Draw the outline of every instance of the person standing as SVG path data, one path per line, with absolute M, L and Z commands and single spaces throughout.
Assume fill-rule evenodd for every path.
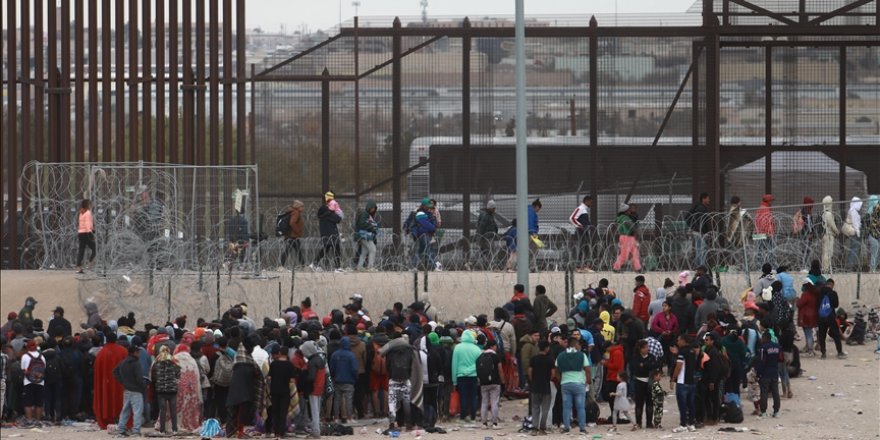
M 591 245 L 594 228 L 591 222 L 591 209 L 593 202 L 592 196 L 587 195 L 583 197 L 582 202 L 572 213 L 569 218 L 569 222 L 575 227 L 576 237 L 576 252 L 575 259 L 578 265 L 576 271 L 582 272 L 592 273 L 592 258 Z
M 531 406 L 531 412 L 535 429 L 540 435 L 546 435 L 547 421 L 552 405 L 551 392 L 551 381 L 556 380 L 556 375 L 554 366 L 555 362 L 550 353 L 550 343 L 546 340 L 541 339 L 538 343 L 538 348 L 539 354 L 531 358 L 528 365 L 527 372 L 529 380 L 529 386 Z
M 832 267 L 832 259 L 834 252 L 836 236 L 840 234 L 833 210 L 833 199 L 829 194 L 822 199 L 823 212 L 822 215 L 822 221 L 824 232 L 822 239 L 822 257 L 821 261 L 822 267 L 827 269 Z
M 489 200 L 484 209 L 480 211 L 477 222 L 476 236 L 481 254 L 481 260 L 488 262 L 486 269 L 491 269 L 494 258 L 491 251 L 491 243 L 498 237 L 498 226 L 495 219 L 496 203 L 494 200 Z
M 35 341 L 29 339 L 26 344 L 26 352 L 22 355 L 20 360 L 21 370 L 24 374 L 23 404 L 25 411 L 25 427 L 33 427 L 42 420 L 44 401 L 45 385 L 47 361 L 45 357 L 41 354 Z
M 675 391 L 677 404 L 680 415 L 680 422 L 679 427 L 673 429 L 673 433 L 690 432 L 695 432 L 695 415 L 696 407 L 695 403 L 696 387 L 695 373 L 698 364 L 697 357 L 700 348 L 693 344 L 687 334 L 682 334 L 677 338 L 676 345 L 670 348 L 677 359 L 674 370 L 670 375 L 670 389 Z
M 281 255 L 281 265 L 279 270 L 287 271 L 287 260 L 290 253 L 293 252 L 298 265 L 304 265 L 305 261 L 301 247 L 301 241 L 304 231 L 304 220 L 303 215 L 305 208 L 304 202 L 296 200 L 286 209 L 289 213 L 288 222 L 288 231 L 284 238 L 285 240 L 284 249 Z
M 651 333 L 655 335 L 664 347 L 669 347 L 673 345 L 680 330 L 678 320 L 675 314 L 672 313 L 672 299 L 662 302 L 662 311 L 652 318 L 651 327 Z M 667 360 L 667 366 L 670 374 L 674 367 L 675 358 L 671 356 Z
M 866 217 L 866 235 L 869 245 L 869 272 L 873 273 L 877 272 L 880 261 L 880 196 L 875 194 L 870 196 L 867 202 Z
M 364 209 L 358 211 L 355 224 L 355 239 L 359 247 L 359 255 L 356 270 L 360 270 L 364 268 L 364 263 L 366 259 L 366 269 L 372 271 L 375 264 L 377 235 L 379 231 L 378 224 L 375 219 L 377 208 L 377 203 L 373 200 L 368 200 Z
M 559 354 L 556 359 L 555 366 L 559 371 L 563 405 L 562 409 L 563 423 L 562 433 L 569 433 L 571 426 L 572 404 L 574 406 L 578 419 L 580 434 L 586 434 L 586 417 L 585 413 L 586 389 L 592 382 L 590 369 L 591 365 L 589 357 L 581 349 L 580 339 L 576 337 L 569 337 L 565 351 Z
M 89 266 L 91 267 L 96 256 L 96 241 L 92 211 L 89 198 L 81 201 L 78 217 L 78 252 L 76 269 L 78 273 L 83 274 L 82 264 L 86 248 L 90 249 Z
M 480 411 L 483 429 L 489 429 L 489 422 L 488 415 L 491 407 L 492 419 L 492 429 L 498 429 L 498 414 L 501 391 L 504 385 L 502 358 L 496 352 L 496 341 L 492 340 L 488 340 L 485 345 L 485 348 L 477 360 L 477 370 L 481 393 L 481 411 Z
M 329 256 L 332 265 L 337 273 L 343 272 L 341 265 L 341 254 L 338 224 L 342 221 L 342 217 L 339 213 L 341 209 L 335 200 L 332 192 L 328 191 L 324 196 L 324 202 L 318 210 L 317 215 L 319 223 L 319 230 L 321 238 L 322 248 L 315 260 L 309 267 L 316 272 L 322 270 L 319 265 L 325 256 Z
M 343 337 L 340 341 L 339 348 L 334 351 L 329 360 L 330 373 L 334 381 L 335 387 L 333 403 L 333 411 L 332 415 L 334 419 L 338 419 L 342 423 L 346 423 L 349 419 L 353 418 L 353 401 L 355 386 L 357 379 L 359 366 L 358 361 L 351 350 L 351 340 L 347 337 Z
M 287 357 L 287 350 L 278 345 L 273 345 L 271 353 L 273 360 L 270 365 L 267 380 L 269 384 L 271 400 L 271 408 L 272 430 L 277 438 L 283 438 L 287 433 L 287 420 L 291 397 L 291 386 L 294 381 L 294 369 L 292 364 Z M 270 431 L 267 427 L 266 432 Z
M 707 250 L 706 245 L 705 236 L 711 232 L 711 220 L 709 214 L 709 208 L 710 198 L 708 193 L 703 192 L 699 196 L 699 201 L 689 212 L 687 218 L 687 223 L 691 230 L 695 246 L 695 266 L 705 266 Z
M 123 406 L 123 398 L 124 390 L 121 384 L 115 380 L 113 374 L 114 368 L 128 356 L 128 350 L 116 343 L 117 337 L 115 332 L 110 332 L 105 335 L 106 342 L 96 356 L 94 363 L 94 389 L 93 408 L 96 422 L 102 430 L 106 430 L 107 425 L 116 421 Z
M 635 277 L 635 286 L 633 290 L 634 295 L 633 299 L 632 312 L 634 316 L 642 321 L 647 326 L 650 316 L 648 312 L 649 305 L 651 301 L 651 297 L 649 289 L 645 284 L 645 278 L 642 274 Z
M 230 384 L 225 405 L 229 415 L 226 427 L 227 436 L 237 435 L 242 438 L 244 431 L 244 427 L 251 422 L 255 409 L 258 405 L 258 399 L 261 399 L 264 384 L 261 370 L 251 356 L 247 347 L 244 343 L 239 343 L 236 351 Z M 312 342 L 307 342 L 302 345 L 304 347 Z
M 837 293 L 834 289 L 834 280 L 829 278 L 820 291 L 818 311 L 818 340 L 822 359 L 826 359 L 826 336 L 830 335 L 835 343 L 838 358 L 845 359 L 847 355 L 842 351 L 841 335 L 839 326 L 837 325 L 835 312 L 839 306 L 839 298 Z
M 635 420 L 634 430 L 641 429 L 643 409 L 645 414 L 645 424 L 648 429 L 653 428 L 653 407 L 652 403 L 650 382 L 654 371 L 658 365 L 658 361 L 654 355 L 650 354 L 647 340 L 643 339 L 637 342 L 636 348 L 637 352 L 633 357 L 630 367 L 633 377 L 633 397 L 635 405 Z
M 612 267 L 614 272 L 620 272 L 621 268 L 631 257 L 633 269 L 638 272 L 642 272 L 642 267 L 639 254 L 638 245 L 636 238 L 636 233 L 638 218 L 636 212 L 636 206 L 632 204 L 621 203 L 616 219 L 619 244 L 619 254 Z
M 113 369 L 113 377 L 124 387 L 123 403 L 119 418 L 117 433 L 122 436 L 139 436 L 143 418 L 143 394 L 146 390 L 144 375 L 139 358 L 141 349 L 132 345 L 127 348 L 128 356 Z M 130 417 L 129 412 L 133 413 L 133 422 L 130 435 L 126 428 Z
M 757 357 L 755 367 L 760 385 L 760 407 L 761 417 L 767 417 L 767 394 L 772 392 L 773 402 L 773 410 L 772 417 L 777 417 L 780 409 L 780 398 L 778 382 L 779 378 L 779 365 L 782 354 L 780 346 L 776 343 L 772 342 L 770 332 L 768 331 L 762 335 L 762 345 Z
M 174 351 L 174 358 L 176 362 L 180 367 L 181 371 L 178 383 L 178 412 L 171 417 L 178 417 L 178 424 L 181 429 L 188 432 L 198 429 L 201 424 L 201 411 L 202 399 L 200 375 L 199 367 L 197 362 L 190 353 L 190 347 L 183 343 L 177 345 Z
M 537 285 L 535 288 L 535 299 L 533 305 L 533 310 L 535 317 L 538 331 L 543 332 L 547 332 L 547 318 L 551 317 L 557 312 L 558 308 L 546 294 L 546 288 L 542 285 Z
M 155 362 L 152 367 L 150 376 L 158 403 L 160 430 L 161 433 L 168 434 L 166 430 L 168 415 L 170 414 L 172 433 L 176 434 L 178 430 L 177 413 L 177 397 L 178 383 L 180 375 L 180 368 L 176 363 L 170 353 L 168 346 L 162 345 L 159 349 Z
M 743 243 L 742 238 L 743 234 L 741 229 L 742 225 L 742 220 L 741 199 L 737 196 L 733 196 L 730 201 L 730 207 L 729 207 L 726 219 L 726 228 L 725 239 L 729 246 L 735 248 L 741 248 Z
M 411 405 L 412 391 L 412 384 L 411 380 L 415 355 L 413 348 L 409 343 L 407 337 L 399 335 L 380 348 L 380 355 L 384 357 L 389 377 L 388 392 L 388 406 L 389 432 L 398 431 L 397 420 L 397 404 L 401 405 L 404 416 L 404 422 L 407 428 L 412 428 L 412 409 Z
M 538 244 L 537 239 L 539 231 L 539 218 L 538 214 L 542 208 L 542 203 L 539 199 L 535 199 L 527 208 L 528 229 L 529 237 L 528 247 L 530 256 L 529 261 L 530 261 L 529 266 L 534 269 L 536 262 L 536 257 L 538 249 Z
M 64 338 L 68 336 L 72 336 L 72 328 L 70 322 L 63 317 L 65 312 L 62 307 L 58 306 L 53 311 L 53 317 L 49 322 L 47 330 L 49 337 L 54 339 L 59 342 Z
M 464 330 L 461 336 L 461 342 L 453 349 L 451 370 L 453 386 L 455 386 L 459 392 L 461 405 L 460 418 L 463 422 L 469 416 L 472 421 L 476 421 L 477 391 L 478 380 L 477 379 L 476 362 L 481 353 L 480 349 L 475 342 L 475 332 L 470 330 Z
M 858 271 L 861 265 L 861 216 L 860 211 L 863 203 L 859 197 L 852 197 L 844 226 L 842 228 L 844 235 L 848 237 L 848 251 L 846 263 L 846 269 L 854 271 Z
M 760 205 L 756 212 L 755 221 L 755 230 L 757 237 L 759 252 L 758 261 L 766 261 L 772 264 L 774 261 L 774 255 L 776 226 L 771 207 L 775 197 L 771 194 L 765 194 L 762 198 Z

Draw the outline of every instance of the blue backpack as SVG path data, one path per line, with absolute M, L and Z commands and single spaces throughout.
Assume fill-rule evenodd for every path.
M 833 314 L 833 308 L 831 305 L 830 300 L 827 294 L 823 296 L 820 305 L 818 313 L 820 318 L 827 318 Z

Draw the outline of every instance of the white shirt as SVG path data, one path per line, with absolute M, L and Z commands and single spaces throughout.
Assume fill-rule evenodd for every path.
M 26 373 L 28 368 L 31 361 L 31 357 L 36 358 L 42 358 L 44 365 L 46 364 L 46 360 L 39 351 L 31 351 L 21 357 L 21 367 L 22 371 Z M 25 373 L 24 382 L 25 387 L 26 386 L 32 383 L 28 379 Z M 40 383 L 36 385 L 44 386 L 44 383 Z

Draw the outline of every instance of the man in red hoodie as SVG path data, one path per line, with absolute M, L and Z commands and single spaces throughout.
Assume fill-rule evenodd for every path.
M 633 306 L 632 304 L 633 315 L 639 319 L 647 326 L 650 317 L 649 312 L 649 306 L 651 299 L 650 291 L 645 284 L 645 277 L 639 274 L 635 279 L 636 284 L 633 293 L 634 291 Z

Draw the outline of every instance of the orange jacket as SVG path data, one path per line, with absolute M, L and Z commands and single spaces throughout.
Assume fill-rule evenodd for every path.
M 648 289 L 645 285 L 641 285 L 634 289 L 634 295 L 632 308 L 634 316 L 647 324 L 650 318 L 649 311 L 649 305 L 651 301 L 650 291 Z
M 624 360 L 623 346 L 618 344 L 611 347 L 607 350 L 609 356 L 605 363 L 606 377 L 606 381 L 612 381 L 617 382 L 618 380 L 617 376 L 619 372 L 623 370 L 625 365 Z

